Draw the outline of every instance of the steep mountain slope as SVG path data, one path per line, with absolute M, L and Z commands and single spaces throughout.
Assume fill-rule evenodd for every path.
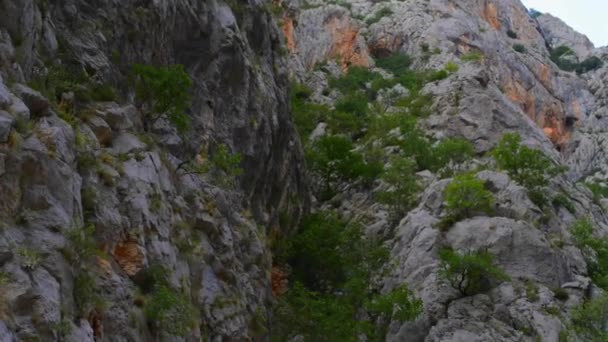
M 294 1 L 83 1 L 0 0 L 0 341 L 521 341 L 602 340 L 601 317 L 588 307 L 605 307 L 608 284 L 608 215 L 608 153 L 608 50 L 594 48 L 588 39 L 549 14 L 531 14 L 518 0 Z
M 590 280 L 595 267 L 577 237 L 573 239 L 571 227 L 587 217 L 598 235 L 606 235 L 607 223 L 603 197 L 605 173 L 604 140 L 606 128 L 605 85 L 605 55 L 584 37 L 549 15 L 532 16 L 518 0 L 422 1 L 358 1 L 286 3 L 282 25 L 292 57 L 292 73 L 313 90 L 308 101 L 328 105 L 328 114 L 304 141 L 313 152 L 318 148 L 317 139 L 325 134 L 351 137 L 357 151 L 367 158 L 370 145 L 383 147 L 385 167 L 389 169 L 394 156 L 415 159 L 419 166 L 418 181 L 423 187 L 411 209 L 390 221 L 391 208 L 379 202 L 377 194 L 387 188 L 385 182 L 375 182 L 371 187 L 355 182 L 337 187 L 341 191 L 329 200 L 320 202 L 319 208 L 333 208 L 344 217 L 361 219 L 369 234 L 383 236 L 391 251 L 391 275 L 383 279 L 382 291 L 387 292 L 405 283 L 424 301 L 424 313 L 416 321 L 403 323 L 393 319 L 386 339 L 392 341 L 555 341 L 565 337 L 573 307 L 601 292 Z M 363 131 L 347 130 L 331 122 L 352 95 L 335 80 L 356 80 L 353 69 L 387 65 L 386 58 L 405 53 L 413 58 L 412 69 L 431 71 L 419 92 L 433 97 L 428 116 L 419 116 L 418 124 L 433 145 L 454 137 L 465 139 L 473 144 L 476 155 L 472 162 L 446 172 L 430 172 L 420 165 L 420 156 L 407 150 L 415 143 L 401 125 L 399 142 L 386 143 L 383 135 L 374 135 L 370 124 Z M 524 144 L 540 151 L 558 165 L 568 165 L 567 173 L 550 177 L 548 185 L 542 187 L 541 196 L 488 155 L 507 131 L 521 135 Z M 445 246 L 461 252 L 487 250 L 511 280 L 497 283 L 474 296 L 460 294 L 444 280 L 445 263 L 440 256 Z M 449 175 L 463 171 L 474 172 L 491 192 L 495 202 L 490 214 L 478 212 L 445 225 L 451 214 L 445 196 L 447 186 L 458 181 Z M 371 122 L 386 120 L 387 112 L 377 110 L 378 104 L 398 113 L 413 113 L 414 108 L 391 100 L 373 76 L 360 85 L 373 104 L 367 114 Z M 419 93 L 393 71 L 396 78 L 406 89 L 392 88 L 403 95 Z M 381 74 L 389 70 L 373 69 Z M 594 193 L 584 185 L 585 180 Z
M 266 237 L 289 228 L 278 223 L 281 215 L 296 222 L 308 204 L 307 188 L 302 175 L 303 158 L 288 111 L 288 82 L 285 58 L 281 54 L 281 34 L 264 6 L 256 2 L 142 1 L 59 1 L 9 0 L 0 2 L 0 150 L 0 265 L 2 273 L 0 300 L 0 341 L 123 341 L 184 340 L 174 335 L 207 340 L 238 340 L 261 333 L 271 298 L 270 261 Z M 133 64 L 182 65 L 195 83 L 191 89 L 190 130 L 181 136 L 166 119 L 156 120 L 151 128 L 134 97 Z M 209 164 L 226 153 L 241 155 L 243 174 L 235 184 L 231 174 L 215 177 L 184 172 L 183 163 L 197 159 Z M 162 270 L 167 279 L 157 281 L 154 271 Z

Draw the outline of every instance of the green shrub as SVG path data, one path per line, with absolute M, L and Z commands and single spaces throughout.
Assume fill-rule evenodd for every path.
M 347 224 L 333 213 L 319 212 L 305 219 L 300 230 L 292 239 L 288 257 L 293 273 L 292 285 L 275 308 L 272 341 L 285 341 L 297 335 L 301 335 L 308 341 L 357 341 L 361 334 L 372 340 L 380 340 L 384 338 L 387 326 L 391 319 L 401 321 L 415 319 L 422 310 L 421 302 L 413 298 L 405 284 L 386 294 L 380 295 L 372 291 L 371 280 L 388 260 L 388 252 L 377 240 L 364 238 L 360 226 Z M 375 324 L 380 317 L 384 318 L 383 323 Z
M 554 297 L 557 299 L 561 301 L 565 301 L 569 299 L 569 295 L 567 291 L 565 289 L 561 288 L 555 288 L 554 290 L 553 288 Z
M 598 297 L 587 301 L 573 309 L 571 315 L 571 324 L 566 334 L 568 341 L 578 341 L 601 342 L 608 341 L 608 333 L 606 330 L 606 323 L 608 320 L 608 294 L 604 293 Z
M 81 317 L 85 317 L 100 301 L 100 297 L 96 293 L 96 285 L 94 277 L 87 270 L 79 270 L 74 278 L 73 292 L 73 296 L 78 312 Z
M 96 84 L 92 86 L 91 93 L 91 98 L 95 101 L 103 102 L 107 102 L 114 101 L 117 96 L 115 89 L 111 86 L 106 84 Z
M 576 209 L 574 205 L 564 193 L 560 193 L 553 198 L 552 204 L 556 207 L 562 207 L 566 209 L 571 213 L 574 214 L 576 213 Z
M 221 187 L 232 187 L 237 177 L 243 173 L 243 170 L 240 166 L 242 159 L 240 153 L 231 153 L 228 146 L 224 144 L 219 144 L 208 160 L 204 153 L 200 154 L 199 157 L 181 164 L 178 169 L 183 168 L 186 174 L 210 174 L 214 181 Z M 156 207 L 160 209 L 160 205 Z
M 296 83 L 292 83 L 290 92 L 291 106 L 295 125 L 302 141 L 306 141 L 319 122 L 329 116 L 330 109 L 327 106 L 316 104 L 309 102 L 309 99 L 312 94 L 312 90 L 304 85 Z
M 451 249 L 444 249 L 440 251 L 440 257 L 441 263 L 440 274 L 452 287 L 460 292 L 464 296 L 474 295 L 483 291 L 489 287 L 491 282 L 498 282 L 511 280 L 498 266 L 493 264 L 493 257 L 488 251 L 482 251 L 459 253 Z
M 22 247 L 17 248 L 17 254 L 21 260 L 21 265 L 24 269 L 29 270 L 34 270 L 39 266 L 43 259 L 42 254 L 38 251 L 24 246 L 20 246 Z
M 515 39 L 519 38 L 518 37 L 517 33 L 510 29 L 507 32 L 507 36 L 510 38 Z
M 430 73 L 429 79 L 431 82 L 438 81 L 446 79 L 449 75 L 448 71 L 441 69 L 443 70 L 437 70 Z
M 585 185 L 590 189 L 593 194 L 593 198 L 595 202 L 599 202 L 602 198 L 608 198 L 608 187 L 605 186 L 601 184 L 592 182 L 585 182 Z
M 357 117 L 362 121 L 364 121 L 368 111 L 368 104 L 369 100 L 367 96 L 360 92 L 353 92 L 341 98 L 336 102 L 335 107 L 336 111 L 341 112 L 349 113 Z
M 599 69 L 599 68 L 603 66 L 603 62 L 600 58 L 596 56 L 593 56 L 586 59 L 577 66 L 576 72 L 580 74 Z
M 190 299 L 165 285 L 159 285 L 153 291 L 145 306 L 145 313 L 147 318 L 153 325 L 157 332 L 165 332 L 171 335 L 180 336 L 185 336 L 197 326 L 199 319 L 199 312 L 191 303 Z
M 491 154 L 497 162 L 499 168 L 507 172 L 512 179 L 529 190 L 536 190 L 546 186 L 551 178 L 563 171 L 561 168 L 555 166 L 552 161 L 541 152 L 541 151 L 529 148 L 521 144 L 521 139 L 519 135 L 515 133 L 506 133 Z
M 401 53 L 397 52 L 387 57 L 376 59 L 376 66 L 383 69 L 390 71 L 394 76 L 398 78 L 410 72 L 409 68 L 412 63 L 412 59 L 408 55 Z
M 480 51 L 472 51 L 470 52 L 465 54 L 460 57 L 462 61 L 469 62 L 479 62 L 483 60 L 484 56 L 482 52 Z
M 323 136 L 312 144 L 306 152 L 309 165 L 311 170 L 320 177 L 324 185 L 324 190 L 327 194 L 332 192 L 332 185 L 342 181 L 353 181 L 363 176 L 367 171 L 367 165 L 361 154 L 353 151 L 354 147 L 351 141 L 347 138 L 340 136 Z
M 556 48 L 555 48 L 550 51 L 550 59 L 561 69 L 567 71 L 574 71 L 578 68 L 578 64 L 575 52 L 569 47 L 564 45 L 562 45 Z
M 570 229 L 570 231 L 575 241 L 576 246 L 582 250 L 588 265 L 588 271 L 590 276 L 595 284 L 603 289 L 608 290 L 608 239 L 604 237 L 602 238 L 594 236 L 593 233 L 594 229 L 592 223 L 587 219 L 579 219 L 574 223 Z
M 416 163 L 412 159 L 401 157 L 392 157 L 390 165 L 382 176 L 382 179 L 390 186 L 389 190 L 378 193 L 378 200 L 390 206 L 392 210 L 392 215 L 397 219 L 403 215 L 415 204 L 417 195 L 420 188 L 416 176 Z
M 520 44 L 514 44 L 513 47 L 514 50 L 519 53 L 526 53 L 527 51 L 526 47 L 524 45 Z
M 93 223 L 81 228 L 71 228 L 64 232 L 69 243 L 64 249 L 64 254 L 69 261 L 74 265 L 81 265 L 91 261 L 94 257 L 98 255 L 99 253 L 94 237 L 95 231 L 95 227 Z
M 445 194 L 446 208 L 449 216 L 457 220 L 470 217 L 479 213 L 484 213 L 488 214 L 493 211 L 494 197 L 492 193 L 485 189 L 484 182 L 476 178 L 474 174 L 467 173 L 456 177 L 445 189 Z
M 456 73 L 459 69 L 459 65 L 451 61 L 444 66 L 444 70 L 446 70 L 449 74 Z
M 223 144 L 220 144 L 210 158 L 211 171 L 217 181 L 223 186 L 228 186 L 232 184 L 236 177 L 240 176 L 243 172 L 243 170 L 240 166 L 242 159 L 240 153 L 231 153 L 227 145 Z
M 347 73 L 338 78 L 330 78 L 329 83 L 329 87 L 338 89 L 341 93 L 346 94 L 359 91 L 361 89 L 365 88 L 366 84 L 382 78 L 380 74 L 373 72 L 366 68 L 357 66 L 349 68 Z
M 458 164 L 469 160 L 473 157 L 475 152 L 472 144 L 468 140 L 459 138 L 453 138 L 449 139 L 446 139 L 440 142 L 433 149 L 433 156 L 434 156 L 436 165 L 433 167 L 433 171 L 436 171 L 451 163 Z
M 526 295 L 529 300 L 533 302 L 534 302 L 538 301 L 540 297 L 539 294 L 539 289 L 537 284 L 533 281 L 529 279 L 526 279 L 525 283 L 526 291 Z
M 144 122 L 148 131 L 159 118 L 166 116 L 179 132 L 183 133 L 188 129 L 189 123 L 189 118 L 186 111 L 190 104 L 190 96 L 189 91 L 192 85 L 192 81 L 182 65 L 176 65 L 168 67 L 157 67 L 149 65 L 142 65 L 138 64 L 133 67 L 135 75 L 135 85 L 137 102 L 147 118 Z
M 393 12 L 390 8 L 386 7 L 384 7 L 379 10 L 371 17 L 366 20 L 366 24 L 369 26 L 380 21 L 383 17 L 389 16 L 393 14 Z

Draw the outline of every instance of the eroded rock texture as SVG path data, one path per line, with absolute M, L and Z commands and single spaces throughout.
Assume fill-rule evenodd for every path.
M 244 340 L 261 333 L 252 328 L 253 318 L 263 319 L 271 299 L 271 262 L 265 233 L 286 231 L 290 226 L 278 218 L 282 215 L 295 223 L 308 204 L 301 148 L 289 116 L 287 64 L 281 52 L 282 34 L 262 3 L 257 2 L 141 1 L 60 1 L 11 0 L 0 3 L 0 160 L 0 270 L 9 277 L 0 294 L 1 341 L 117 341 L 184 340 L 158 331 L 152 332 L 141 307 L 139 276 L 158 264 L 169 271 L 171 288 L 184 294 L 201 313 L 196 328 L 184 335 L 190 340 Z M 169 123 L 160 120 L 145 134 L 141 114 L 135 106 L 129 78 L 134 63 L 162 65 L 182 64 L 194 82 L 189 113 L 192 122 L 189 132 L 181 137 Z M 118 93 L 113 102 L 92 101 L 83 108 L 69 108 L 83 123 L 72 126 L 62 120 L 74 93 L 42 94 L 28 86 L 47 78 L 45 86 L 60 80 L 48 77 L 57 69 L 85 74 L 89 82 L 114 86 Z M 226 144 L 231 152 L 241 154 L 244 173 L 235 186 L 218 187 L 214 181 L 178 170 L 181 163 L 222 144 Z M 84 267 L 94 276 L 92 289 L 76 280 L 79 271 L 65 255 L 72 242 L 66 237 L 68 229 L 94 225 L 93 242 L 102 253 Z M 78 310 L 78 291 L 88 291 L 101 302 L 95 309 Z

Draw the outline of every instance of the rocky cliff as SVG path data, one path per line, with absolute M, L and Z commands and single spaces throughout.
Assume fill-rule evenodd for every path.
M 518 0 L 298 1 L 82 1 L 0 0 L 0 341 L 319 341 L 332 340 L 431 341 L 579 341 L 590 335 L 572 328 L 581 304 L 602 296 L 602 238 L 608 233 L 607 198 L 608 142 L 608 53 L 549 14 L 531 14 Z M 300 291 L 298 276 L 314 269 L 315 248 L 325 248 L 320 260 L 359 246 L 336 247 L 331 237 L 300 241 L 295 228 L 310 211 L 361 227 L 367 240 L 379 241 L 388 252 L 382 264 L 367 270 L 365 284 L 354 286 L 370 297 L 406 288 L 417 314 L 400 319 L 398 305 L 381 310 L 359 298 L 344 320 L 331 309 L 352 291 L 349 282 L 331 287 L 325 278 L 313 294 L 317 308 Z M 158 67 L 181 65 L 191 83 L 186 109 L 187 129 L 182 132 L 169 114 L 148 112 L 142 100 L 135 65 Z M 500 280 L 480 277 L 475 293 L 450 286 L 443 257 L 446 247 L 458 252 L 485 251 L 501 271 Z M 547 166 L 533 182 L 502 165 L 494 152 L 506 132 L 517 133 L 533 158 L 525 162 Z M 491 200 L 491 207 L 456 215 L 446 193 L 463 179 L 480 185 Z M 349 335 L 338 335 L 352 320 L 385 327 L 372 334 L 368 327 Z M 299 248 L 308 251 L 306 264 L 292 255 Z M 595 229 L 583 238 L 572 227 L 588 227 Z M 300 231 L 324 225 L 307 219 Z M 356 280 L 360 269 L 352 268 L 343 273 Z M 400 190 L 408 196 L 383 198 Z M 332 318 L 340 323 L 320 330 Z
M 3 275 L 0 296 L 0 341 L 117 341 L 184 340 L 171 335 L 184 335 L 190 340 L 240 340 L 261 334 L 271 298 L 270 270 L 271 264 L 266 238 L 290 227 L 278 218 L 287 216 L 295 223 L 308 204 L 307 188 L 303 180 L 303 155 L 289 114 L 287 66 L 281 33 L 264 5 L 257 2 L 142 1 L 1 1 L 0 5 L 0 142 L 0 267 Z M 189 109 L 190 129 L 183 135 L 162 118 L 148 128 L 134 98 L 132 65 L 183 65 L 193 82 Z M 183 163 L 204 156 L 212 157 L 221 145 L 240 158 L 243 175 L 225 184 L 198 174 L 184 172 Z M 167 273 L 168 285 L 175 297 L 150 294 L 151 274 L 160 267 Z M 186 311 L 172 308 L 171 302 L 195 307 L 190 316 L 201 318 L 179 330 Z M 148 320 L 150 309 L 157 312 L 156 324 Z
M 463 138 L 472 143 L 476 154 L 473 164 L 485 164 L 485 171 L 470 167 L 492 192 L 496 201 L 492 215 L 473 215 L 450 226 L 447 230 L 437 228 L 449 213 L 443 194 L 453 178 L 423 169 L 417 176 L 424 189 L 408 212 L 399 216 L 395 225 L 390 218 L 390 208 L 381 204 L 375 194 L 387 185 L 380 182 L 365 190 L 349 186 L 326 204 L 347 217 L 362 216 L 368 234 L 385 236 L 394 268 L 381 287 L 386 292 L 406 283 L 424 302 L 424 314 L 413 322 L 392 321 L 386 336 L 387 341 L 558 341 L 566 338 L 573 307 L 600 292 L 590 279 L 591 267 L 571 234 L 574 221 L 585 217 L 592 221 L 598 235 L 606 235 L 605 201 L 600 194 L 605 176 L 605 97 L 606 55 L 603 49 L 595 49 L 588 39 L 551 15 L 530 13 L 518 0 L 422 1 L 353 1 L 327 3 L 316 1 L 303 3 L 287 2 L 282 22 L 289 46 L 293 76 L 312 89 L 311 101 L 329 106 L 330 110 L 341 110 L 344 92 L 334 80 L 341 77 L 348 78 L 349 70 L 360 66 L 384 73 L 374 62 L 396 54 L 406 54 L 412 57 L 412 69 L 439 72 L 422 86 L 420 92 L 431 96 L 430 115 L 419 118 L 419 124 L 431 142 L 438 144 L 449 138 Z M 527 189 L 503 171 L 497 170 L 487 152 L 492 150 L 505 132 L 517 132 L 526 145 L 540 151 L 558 165 L 567 166 L 567 172 L 552 179 L 544 191 L 553 201 L 549 206 L 538 202 Z M 442 278 L 441 250 L 446 246 L 458 251 L 488 250 L 511 280 L 474 296 L 459 296 Z M 306 143 L 312 145 L 322 135 L 345 133 L 322 120 Z M 403 143 L 385 148 L 387 155 L 407 154 L 407 134 L 402 134 Z M 355 148 L 364 152 L 370 141 L 354 139 Z M 376 104 L 391 99 L 373 93 L 369 99 Z M 364 87 L 369 94 L 376 90 L 372 79 Z M 398 88 L 392 88 L 406 95 L 415 90 Z M 594 66 L 588 70 L 575 67 L 587 63 Z M 373 105 L 370 116 L 379 115 Z M 557 197 L 569 199 L 561 204 Z

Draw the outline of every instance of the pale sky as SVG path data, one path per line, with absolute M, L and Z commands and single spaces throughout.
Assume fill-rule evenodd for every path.
M 529 8 L 533 8 L 544 13 L 549 13 L 561 19 L 576 30 L 588 36 L 591 41 L 598 47 L 608 45 L 608 0 L 521 0 Z

